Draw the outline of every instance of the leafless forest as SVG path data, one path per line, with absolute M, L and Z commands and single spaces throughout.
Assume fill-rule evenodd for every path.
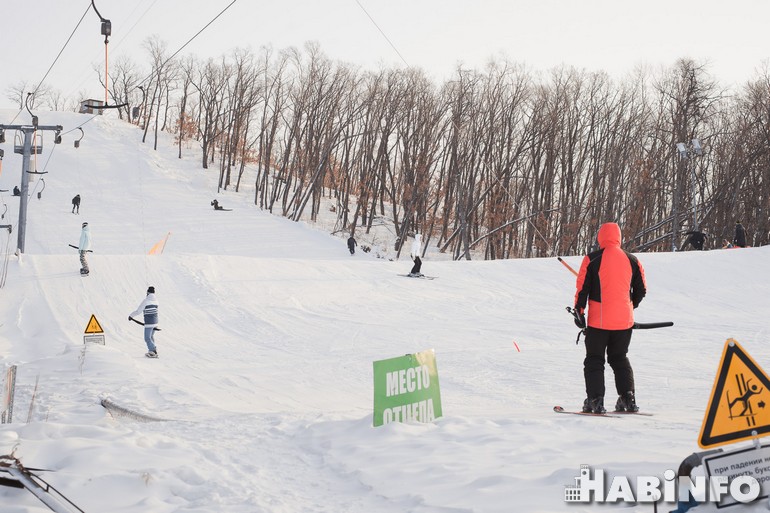
M 285 51 L 236 51 L 217 60 L 169 59 L 163 42 L 149 40 L 145 68 L 124 58 L 111 65 L 108 89 L 114 104 L 128 103 L 119 116 L 143 128 L 146 144 L 156 144 L 159 131 L 175 133 L 180 153 L 199 152 L 202 168 L 218 167 L 220 188 L 253 194 L 254 206 L 291 219 L 314 218 L 333 201 L 338 231 L 361 234 L 383 219 L 393 224 L 402 241 L 418 230 L 426 242 L 457 259 L 476 257 L 491 259 L 581 254 L 593 245 L 599 224 L 616 221 L 623 229 L 626 249 L 636 252 L 681 249 L 688 230 L 698 229 L 708 234 L 706 248 L 714 248 L 733 238 L 736 219 L 746 227 L 749 246 L 767 245 L 770 228 L 770 72 L 766 70 L 738 90 L 723 90 L 704 65 L 686 59 L 655 73 L 639 71 L 621 81 L 568 67 L 538 73 L 509 62 L 493 62 L 483 71 L 458 70 L 443 84 L 432 83 L 420 69 L 384 69 L 375 73 L 330 60 L 316 45 Z

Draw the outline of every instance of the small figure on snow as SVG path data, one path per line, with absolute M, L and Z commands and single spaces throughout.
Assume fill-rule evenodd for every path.
M 352 234 L 348 239 L 347 241 L 347 245 L 351 255 L 354 255 L 355 251 L 355 247 L 357 246 L 357 242 L 353 236 Z
M 222 206 L 220 206 L 217 199 L 214 199 L 211 203 L 211 204 L 214 208 L 214 210 L 224 210 Z
M 21 194 L 20 190 L 18 186 L 14 186 L 13 191 L 13 196 L 20 196 Z
M 745 248 L 747 244 L 746 243 L 746 237 L 745 230 L 740 221 L 736 221 L 735 231 L 735 235 L 733 240 L 733 244 L 737 247 Z
M 154 339 L 154 333 L 158 324 L 158 303 L 155 294 L 155 290 L 154 286 L 149 286 L 147 290 L 147 294 L 136 310 L 131 313 L 128 318 L 131 321 L 139 322 L 134 317 L 143 314 L 144 334 L 144 340 L 149 351 L 144 355 L 150 358 L 158 358 L 157 349 Z
M 414 264 L 409 274 L 410 277 L 420 277 L 424 275 L 421 272 L 421 261 L 420 256 L 422 248 L 421 238 L 421 234 L 416 232 L 415 234 L 413 243 L 411 248 L 410 255 L 414 263 Z
M 81 266 L 80 272 L 82 276 L 87 276 L 89 273 L 89 267 L 86 258 L 86 253 L 90 250 L 91 244 L 91 236 L 89 227 L 87 222 L 83 222 L 78 248 Z
M 703 250 L 703 249 L 707 236 L 706 234 L 700 231 L 696 230 L 685 232 L 685 235 L 689 235 L 689 236 L 685 243 L 684 248 L 689 244 L 696 250 Z
M 636 257 L 621 248 L 621 229 L 616 223 L 605 223 L 600 228 L 597 236 L 600 249 L 590 253 L 583 258 L 576 282 L 575 309 L 582 319 L 587 306 L 588 316 L 585 337 L 586 356 L 584 360 L 584 376 L 587 396 L 583 406 L 583 413 L 606 413 L 604 405 L 605 385 L 604 377 L 605 355 L 614 373 L 616 390 L 619 396 L 615 406 L 615 411 L 637 412 L 639 408 L 636 403 L 633 370 L 627 356 L 634 323 L 633 311 L 646 295 L 646 282 L 643 267 Z
M 77 194 L 72 200 L 72 213 L 75 214 L 79 214 L 79 208 L 81 199 L 79 194 Z

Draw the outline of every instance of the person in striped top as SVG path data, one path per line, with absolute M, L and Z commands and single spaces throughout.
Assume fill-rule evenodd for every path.
M 156 345 L 154 339 L 154 333 L 158 325 L 158 302 L 155 295 L 155 290 L 154 286 L 150 286 L 147 290 L 147 295 L 134 312 L 129 315 L 129 320 L 135 320 L 134 318 L 140 314 L 143 314 L 144 326 L 144 337 L 148 350 L 145 356 L 152 358 L 157 358 L 158 354 Z

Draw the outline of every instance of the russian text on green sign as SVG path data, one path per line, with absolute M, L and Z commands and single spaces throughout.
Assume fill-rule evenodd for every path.
M 374 362 L 374 405 L 373 426 L 379 426 L 392 422 L 406 422 L 410 421 L 431 422 L 442 415 L 438 374 L 433 349 L 422 352 Z

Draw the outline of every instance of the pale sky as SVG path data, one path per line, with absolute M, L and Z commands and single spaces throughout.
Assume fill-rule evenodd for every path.
M 365 68 L 415 66 L 425 69 L 438 83 L 451 75 L 457 66 L 481 69 L 492 56 L 503 56 L 542 72 L 562 63 L 593 71 L 603 70 L 619 78 L 638 66 L 667 67 L 683 56 L 707 63 L 712 74 L 724 87 L 747 81 L 770 57 L 766 23 L 770 18 L 770 2 L 763 0 L 650 0 L 632 2 L 623 0 L 356 0 L 287 0 L 275 1 L 239 0 L 180 53 L 216 58 L 239 46 L 256 50 L 267 44 L 278 50 L 316 40 L 328 58 L 358 64 Z M 0 19 L 0 45 L 3 63 L 0 78 L 0 107 L 13 107 L 5 97 L 7 86 L 25 80 L 34 86 L 43 78 L 91 2 L 87 0 L 37 0 L 33 3 L 5 1 Z M 113 24 L 108 53 L 111 61 L 126 53 L 141 63 L 144 59 L 143 42 L 154 33 L 167 42 L 170 53 L 177 50 L 233 0 L 95 0 L 98 11 Z M 104 63 L 104 45 L 98 16 L 90 9 L 45 81 L 68 97 L 82 90 L 97 98 L 102 94 L 92 65 Z

